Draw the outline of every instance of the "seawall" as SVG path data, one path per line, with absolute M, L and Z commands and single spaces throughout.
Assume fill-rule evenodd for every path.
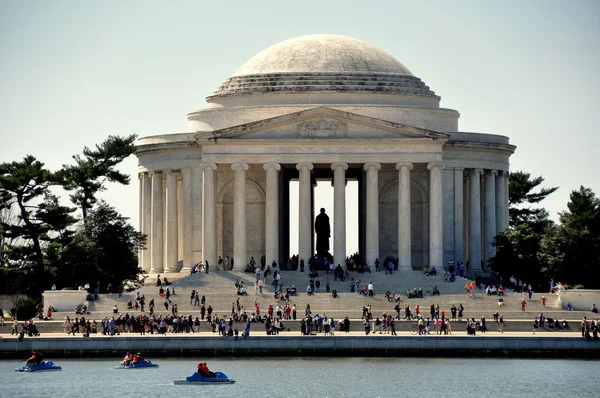
M 130 337 L 50 338 L 27 338 L 19 343 L 16 338 L 0 338 L 0 359 L 25 358 L 34 350 L 42 351 L 47 358 L 68 358 L 121 357 L 128 351 L 140 351 L 150 357 L 213 357 L 288 356 L 413 356 L 454 357 L 477 356 L 514 357 L 581 358 L 600 359 L 600 341 L 587 341 L 583 338 L 563 337 L 455 336 L 379 336 L 375 337 L 353 336 L 258 336 L 235 340 L 231 337 L 195 337 L 162 336 L 158 337 Z

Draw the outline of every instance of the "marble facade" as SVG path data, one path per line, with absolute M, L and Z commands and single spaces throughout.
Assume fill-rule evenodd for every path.
M 458 112 L 438 107 L 440 98 L 392 56 L 362 41 L 335 35 L 316 35 L 297 38 L 272 46 L 247 62 L 207 100 L 209 107 L 188 113 L 189 132 L 145 137 L 138 141 L 140 189 L 140 230 L 148 236 L 148 248 L 140 254 L 140 267 L 152 273 L 179 272 L 202 260 L 214 266 L 219 256 L 233 256 L 237 268 L 265 254 L 267 263 L 280 263 L 295 253 L 307 261 L 314 251 L 312 196 L 315 177 L 332 181 L 336 207 L 330 210 L 334 262 L 343 264 L 346 257 L 346 180 L 359 180 L 361 229 L 360 252 L 368 264 L 388 256 L 398 256 L 400 269 L 419 269 L 426 265 L 442 266 L 450 260 L 468 261 L 472 270 L 481 270 L 481 264 L 494 255 L 491 238 L 508 226 L 508 184 L 509 156 L 516 150 L 503 135 L 458 132 Z M 299 181 L 299 206 L 297 210 L 299 225 L 298 253 L 289 252 L 288 221 L 289 180 Z M 310 47 L 313 60 L 299 61 Z

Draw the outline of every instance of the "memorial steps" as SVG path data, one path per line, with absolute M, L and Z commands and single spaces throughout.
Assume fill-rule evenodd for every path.
M 320 273 L 321 290 L 313 296 L 308 296 L 305 292 L 308 281 L 308 273 L 295 271 L 282 271 L 284 291 L 286 286 L 294 284 L 298 290 L 298 295 L 290 298 L 290 304 L 296 304 L 298 317 L 302 316 L 308 303 L 313 313 L 322 312 L 337 319 L 347 316 L 352 319 L 360 318 L 363 306 L 371 304 L 373 315 L 380 315 L 384 312 L 394 312 L 395 303 L 391 303 L 386 300 L 384 294 L 386 290 L 401 292 L 402 298 L 401 307 L 408 303 L 413 309 L 419 303 L 421 314 L 428 315 L 431 304 L 438 304 L 449 318 L 451 305 L 463 304 L 465 308 L 465 316 L 479 318 L 484 315 L 489 319 L 496 310 L 503 313 L 506 319 L 524 319 L 531 320 L 541 312 L 551 317 L 557 312 L 561 314 L 560 318 L 580 318 L 575 312 L 569 313 L 563 310 L 557 310 L 557 296 L 546 294 L 548 300 L 545 307 L 541 303 L 541 294 L 534 294 L 533 299 L 527 301 L 528 305 L 525 312 L 521 311 L 522 294 L 509 292 L 504 295 L 505 305 L 500 309 L 497 304 L 497 296 L 488 296 L 482 291 L 477 291 L 475 297 L 466 297 L 463 287 L 467 280 L 462 278 L 452 283 L 443 283 L 443 276 L 426 276 L 419 272 L 397 272 L 389 276 L 382 272 L 375 272 L 363 274 L 353 273 L 366 284 L 373 282 L 375 289 L 375 297 L 371 298 L 355 293 L 350 293 L 349 282 L 330 279 L 331 290 L 336 289 L 339 295 L 337 299 L 332 298 L 330 293 L 325 293 L 325 279 L 332 276 Z M 228 317 L 231 311 L 231 305 L 238 299 L 249 315 L 253 312 L 255 298 L 260 303 L 261 312 L 266 313 L 269 304 L 274 304 L 273 295 L 273 286 L 268 282 L 263 289 L 263 294 L 254 294 L 254 275 L 234 270 L 195 274 L 175 280 L 170 287 L 175 287 L 176 295 L 171 296 L 172 303 L 176 303 L 180 314 L 199 316 L 199 307 L 190 306 L 190 294 L 194 289 L 206 297 L 206 305 L 212 305 L 215 314 Z M 88 306 L 93 318 L 98 320 L 105 316 L 114 316 L 112 309 L 116 303 L 120 314 L 137 312 L 127 310 L 126 304 L 129 299 L 135 301 L 135 293 L 126 293 L 120 298 L 115 293 L 110 298 L 105 294 L 100 295 L 100 299 Z M 150 276 L 139 292 L 146 297 L 146 312 L 151 299 L 155 299 L 155 313 L 165 314 L 164 298 L 159 297 L 154 276 Z M 424 299 L 407 299 L 404 294 L 409 287 L 423 287 Z M 236 279 L 246 281 L 248 296 L 237 296 L 234 284 Z M 437 285 L 442 293 L 438 296 L 431 296 L 433 285 Z M 69 316 L 75 316 L 72 311 Z

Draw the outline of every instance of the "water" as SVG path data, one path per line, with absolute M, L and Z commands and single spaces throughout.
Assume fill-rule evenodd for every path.
M 552 397 L 559 396 L 595 397 L 600 385 L 600 361 L 531 359 L 381 358 L 349 358 L 333 359 L 311 358 L 229 359 L 205 359 L 212 371 L 222 371 L 238 381 L 232 385 L 173 385 L 173 380 L 185 378 L 193 373 L 198 362 L 187 359 L 158 359 L 154 361 L 161 367 L 152 369 L 124 370 L 113 369 L 120 360 L 77 360 L 55 359 L 55 363 L 64 369 L 56 372 L 21 373 L 13 371 L 22 365 L 24 361 L 0 361 L 0 397 L 88 397 L 92 398 L 137 397 L 312 397 L 374 397 L 425 396 L 429 397 L 534 396 Z

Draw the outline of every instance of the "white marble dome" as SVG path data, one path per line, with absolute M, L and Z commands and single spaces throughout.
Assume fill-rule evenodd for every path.
M 389 73 L 411 75 L 413 74 L 399 61 L 389 53 L 361 40 L 339 35 L 317 34 L 293 38 L 274 45 L 262 51 L 248 61 L 237 70 L 233 76 L 278 73 L 341 73 L 345 72 L 356 73 Z
M 303 36 L 284 41 L 267 48 L 246 62 L 206 100 L 210 102 L 218 98 L 261 94 L 348 93 L 393 94 L 405 96 L 417 96 L 438 101 L 439 97 L 419 78 L 413 75 L 403 64 L 390 54 L 366 42 L 345 36 L 320 34 Z

